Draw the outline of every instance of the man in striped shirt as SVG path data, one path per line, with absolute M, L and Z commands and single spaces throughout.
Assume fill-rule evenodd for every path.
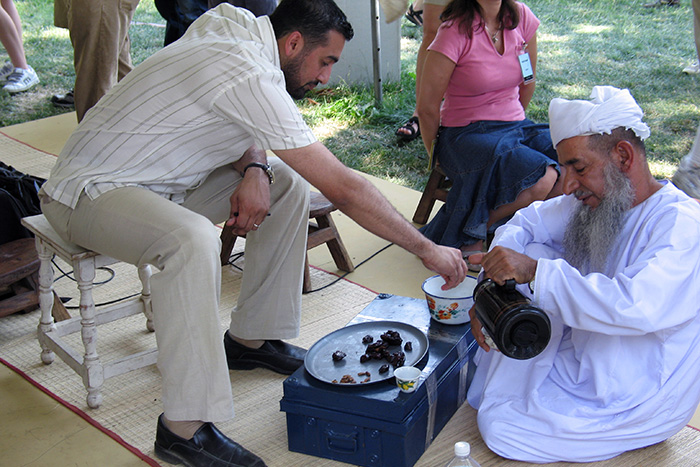
M 304 350 L 281 341 L 298 336 L 308 216 L 309 183 L 317 187 L 338 208 L 367 229 L 417 255 L 428 268 L 444 276 L 451 288 L 466 276 L 466 266 L 458 250 L 435 245 L 420 234 L 366 179 L 346 167 L 312 135 L 293 100 L 327 80 L 353 30 L 333 0 L 283 0 L 273 14 L 256 18 L 249 12 L 224 3 L 197 19 L 181 39 L 159 51 L 133 70 L 93 107 L 69 139 L 43 189 L 43 211 L 61 236 L 82 246 L 135 265 L 151 264 L 159 270 L 152 278 L 153 311 L 159 352 L 158 367 L 162 375 L 164 413 L 159 419 L 155 450 L 161 459 L 199 465 L 203 450 L 218 459 L 216 465 L 263 465 L 262 461 L 220 433 L 212 424 L 234 416 L 228 370 L 266 367 L 287 375 L 303 364 Z M 238 235 L 246 235 L 246 263 L 238 302 L 222 347 L 219 328 L 220 244 L 215 224 L 226 221 Z M 265 150 L 272 150 L 277 157 L 268 158 Z

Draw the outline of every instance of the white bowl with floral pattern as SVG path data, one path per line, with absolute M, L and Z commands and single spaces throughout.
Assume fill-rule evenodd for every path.
M 442 288 L 446 281 L 439 275 L 435 275 L 425 280 L 422 285 L 422 289 L 425 294 L 431 317 L 438 322 L 446 324 L 462 324 L 470 321 L 469 312 L 474 303 L 474 289 L 477 284 L 477 279 L 471 276 L 466 276 L 462 283 L 452 289 L 444 290 Z

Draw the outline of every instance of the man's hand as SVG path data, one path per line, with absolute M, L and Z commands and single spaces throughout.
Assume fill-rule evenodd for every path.
M 252 230 L 257 230 L 267 217 L 270 206 L 270 179 L 262 169 L 255 167 L 251 167 L 245 173 L 242 181 L 236 188 L 230 199 L 231 206 L 230 217 L 226 225 L 233 226 L 232 230 L 234 234 L 241 236 Z M 243 171 L 248 164 L 255 162 L 266 164 L 267 160 L 265 151 L 259 149 L 252 145 L 233 166 L 239 172 Z
M 490 350 L 490 346 L 486 342 L 485 337 L 482 331 L 482 325 L 476 315 L 475 305 L 474 307 L 473 305 L 469 311 L 471 329 L 474 337 L 479 346 L 487 352 Z
M 467 273 L 467 267 L 465 262 L 462 257 L 460 250 L 443 246 L 432 244 L 432 247 L 426 255 L 421 257 L 421 259 L 425 267 L 437 273 L 443 277 L 446 283 L 442 288 L 445 290 L 452 288 L 460 284 L 464 279 Z
M 231 208 L 231 213 L 226 225 L 233 226 L 232 232 L 237 235 L 244 235 L 252 230 L 257 230 L 267 217 L 270 206 L 270 198 L 269 179 L 263 171 L 259 169 L 255 171 L 249 170 L 246 176 L 236 188 L 230 198 Z M 254 176 L 253 172 L 260 172 Z
M 489 278 L 500 285 L 504 285 L 507 279 L 514 279 L 516 283 L 528 283 L 535 277 L 535 273 L 537 266 L 537 261 L 529 256 L 519 253 L 511 249 L 499 246 L 495 246 L 489 253 L 479 253 L 469 256 L 468 261 L 473 264 L 480 264 L 483 268 L 484 278 Z

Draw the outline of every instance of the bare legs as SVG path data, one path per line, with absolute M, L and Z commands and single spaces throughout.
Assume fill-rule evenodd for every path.
M 0 10 L 0 40 L 5 48 L 14 67 L 17 68 L 27 69 L 28 67 L 23 46 L 21 21 L 13 0 L 0 0 L 1 9 Z
M 417 103 L 420 84 L 422 79 L 423 69 L 428 48 L 434 39 L 441 23 L 440 16 L 444 8 L 443 6 L 428 4 L 423 4 L 423 38 L 417 54 L 416 73 L 416 101 Z M 398 135 L 410 136 L 410 130 L 401 127 L 397 131 Z M 414 129 L 417 133 L 418 129 L 418 124 L 413 122 Z M 415 109 L 413 115 L 414 118 L 416 116 Z

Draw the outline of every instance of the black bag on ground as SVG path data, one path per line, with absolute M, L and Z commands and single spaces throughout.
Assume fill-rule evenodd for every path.
M 41 213 L 38 192 L 45 179 L 25 174 L 0 161 L 0 244 L 4 244 L 17 239 L 31 237 L 31 233 L 21 225 L 21 218 Z

